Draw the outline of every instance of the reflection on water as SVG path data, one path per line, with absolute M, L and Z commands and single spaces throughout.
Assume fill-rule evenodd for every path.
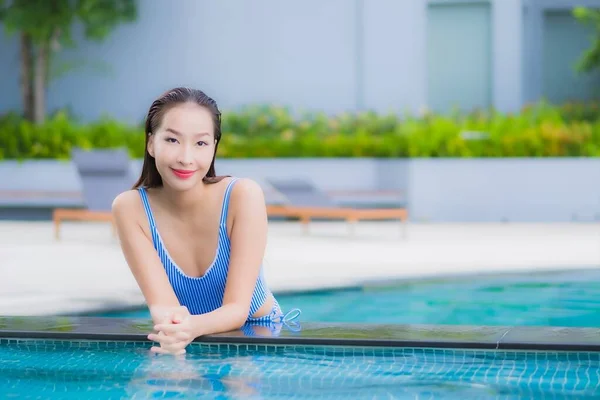
M 238 376 L 234 372 L 243 370 L 248 362 L 242 358 L 223 362 L 218 354 L 205 354 L 201 356 L 187 354 L 175 357 L 150 355 L 137 369 L 127 384 L 127 394 L 133 398 L 157 398 L 179 396 L 189 396 L 195 398 L 212 395 L 219 393 L 245 397 L 258 395 L 256 388 L 259 383 L 259 376 Z

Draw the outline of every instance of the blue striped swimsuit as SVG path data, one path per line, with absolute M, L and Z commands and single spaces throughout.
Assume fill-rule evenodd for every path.
M 170 256 L 158 231 L 149 202 L 146 189 L 142 187 L 138 189 L 148 220 L 153 243 L 165 270 L 171 285 L 181 305 L 186 306 L 192 315 L 204 314 L 221 307 L 228 273 L 230 254 L 230 239 L 227 232 L 226 224 L 231 190 L 237 178 L 233 178 L 226 187 L 220 218 L 218 242 L 216 256 L 212 264 L 202 277 L 192 277 L 185 274 Z M 272 294 L 265 283 L 262 265 L 252 296 L 247 322 L 264 323 L 285 322 L 290 314 L 297 313 L 292 319 L 299 315 L 299 310 L 295 308 L 284 316 L 277 301 L 273 295 L 274 303 L 271 313 L 257 318 L 252 317 Z

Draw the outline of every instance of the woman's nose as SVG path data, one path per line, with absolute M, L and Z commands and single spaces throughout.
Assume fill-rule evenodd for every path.
M 178 156 L 178 162 L 183 165 L 187 165 L 191 164 L 193 160 L 192 155 L 190 149 L 187 148 L 182 146 L 182 148 Z

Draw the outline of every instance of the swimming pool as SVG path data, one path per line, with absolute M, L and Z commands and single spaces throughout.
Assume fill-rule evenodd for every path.
M 114 398 L 147 399 L 180 398 L 209 399 L 247 398 L 254 399 L 300 399 L 459 398 L 511 399 L 516 398 L 592 398 L 600 396 L 600 329 L 567 328 L 430 326 L 320 324 L 304 323 L 300 332 L 284 328 L 279 332 L 257 329 L 254 335 L 247 330 L 208 336 L 194 343 L 184 357 L 156 356 L 149 353 L 150 342 L 143 340 L 151 324 L 145 320 L 73 317 L 0 317 L 0 393 L 4 398 L 85 399 L 93 400 Z
M 280 346 L 275 347 L 238 345 L 194 345 L 184 358 L 151 356 L 145 344 L 133 342 L 57 342 L 39 341 L 6 341 L 0 344 L 0 392 L 6 397 L 19 397 L 25 394 L 47 398 L 97 399 L 120 398 L 143 399 L 217 398 L 296 399 L 326 398 L 331 399 L 424 398 L 484 398 L 488 399 L 529 398 L 567 398 L 573 396 L 599 396 L 599 353 L 517 352 L 442 349 L 386 348 L 378 349 L 342 347 Z
M 481 325 L 493 326 L 500 325 L 590 327 L 600 327 L 600 271 L 596 270 L 504 275 L 413 281 L 385 284 L 373 284 L 358 288 L 307 293 L 278 295 L 278 300 L 285 310 L 297 307 L 302 310 L 302 320 L 320 322 L 371 323 Z M 140 318 L 148 318 L 148 313 L 146 309 L 127 312 L 100 313 L 99 316 Z

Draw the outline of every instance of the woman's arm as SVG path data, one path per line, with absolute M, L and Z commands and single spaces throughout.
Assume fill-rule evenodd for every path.
M 165 322 L 164 318 L 169 318 L 168 313 L 180 304 L 172 288 L 159 258 L 149 238 L 145 235 L 141 225 L 140 216 L 146 216 L 141 204 L 139 194 L 135 191 L 131 190 L 118 195 L 113 202 L 112 211 L 123 254 L 130 269 L 141 290 L 152 315 L 154 323 L 161 323 Z
M 260 186 L 252 180 L 246 179 L 239 179 L 232 189 L 229 204 L 229 212 L 233 214 L 233 223 L 230 237 L 231 247 L 229 269 L 222 307 L 205 314 L 192 316 L 191 319 L 194 335 L 198 336 L 229 331 L 238 329 L 246 322 L 249 312 L 253 293 L 258 278 L 266 247 L 268 226 L 266 207 L 264 195 Z

